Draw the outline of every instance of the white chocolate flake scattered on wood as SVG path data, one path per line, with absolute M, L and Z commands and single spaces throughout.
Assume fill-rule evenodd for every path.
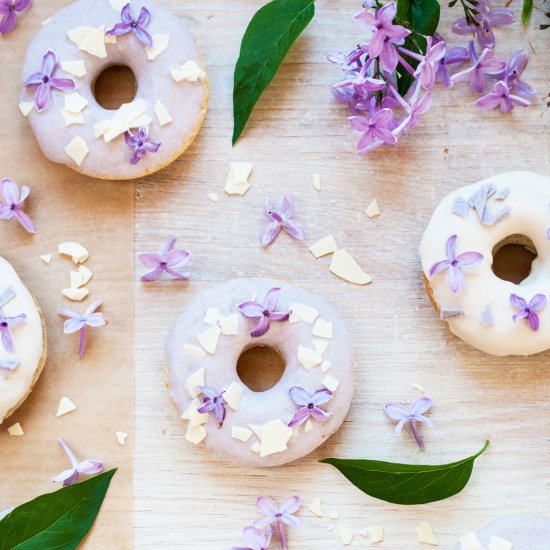
M 169 44 L 170 39 L 170 35 L 159 34 L 155 34 L 151 36 L 152 40 L 152 47 L 145 46 L 145 50 L 147 55 L 148 60 L 153 61 L 162 53 L 166 50 Z
M 232 162 L 230 166 L 230 170 L 233 175 L 234 181 L 237 185 L 248 183 L 248 180 L 251 174 L 253 166 L 250 162 Z
M 370 539 L 370 543 L 372 544 L 384 541 L 384 527 L 380 525 L 373 525 L 367 527 L 361 534 L 366 537 Z
M 115 433 L 117 441 L 121 446 L 125 446 L 125 443 L 128 436 L 128 433 L 120 431 L 118 431 Z
M 316 173 L 313 173 L 312 178 L 312 183 L 315 190 L 320 191 L 321 191 L 322 187 L 321 182 L 321 178 L 320 174 Z
M 154 111 L 158 121 L 161 127 L 173 122 L 173 118 L 172 117 L 163 103 L 157 100 L 154 107 Z
M 513 546 L 508 540 L 496 536 L 492 536 L 489 542 L 488 550 L 512 550 Z
M 219 326 L 213 325 L 201 333 L 197 335 L 197 339 L 201 345 L 209 354 L 214 355 L 216 352 L 220 335 L 221 335 L 221 330 Z
M 45 264 L 49 265 L 51 263 L 52 255 L 50 254 L 46 254 L 48 255 L 41 255 L 40 258 Z
M 337 520 L 339 517 L 339 513 L 337 509 L 335 509 L 328 513 L 328 518 L 332 520 Z
M 226 391 L 223 392 L 223 397 L 231 409 L 236 410 L 238 409 L 239 403 L 243 393 L 244 389 L 242 386 L 233 381 Z
M 19 104 L 19 108 L 22 114 L 26 117 L 28 116 L 33 109 L 36 103 L 32 102 L 22 102 L 20 103 Z
M 65 242 L 58 245 L 58 253 L 62 255 L 71 257 L 72 261 L 76 264 L 81 264 L 85 262 L 89 257 L 89 251 L 85 247 L 78 243 L 74 242 Z
M 289 427 L 279 419 L 275 419 L 265 424 L 262 428 L 262 432 L 260 448 L 260 454 L 261 458 L 281 452 L 287 449 L 287 444 L 293 433 L 292 429 Z
M 76 60 L 74 61 L 61 61 L 60 63 L 62 70 L 78 78 L 81 78 L 87 74 L 85 63 L 83 60 Z
M 323 320 L 322 318 L 317 319 L 312 331 L 313 336 L 328 339 L 333 339 L 333 326 L 332 322 Z
M 78 271 L 71 271 L 70 274 L 70 285 L 72 289 L 78 289 L 84 285 L 84 282 L 81 273 Z
M 186 388 L 189 394 L 192 398 L 196 397 L 200 395 L 200 391 L 193 389 L 200 386 L 204 386 L 204 368 L 200 368 L 187 378 L 186 383 Z
M 423 521 L 416 529 L 418 541 L 422 543 L 438 546 L 439 542 L 432 530 L 431 524 L 427 521 Z
M 331 261 L 330 270 L 333 274 L 346 281 L 354 284 L 363 285 L 368 284 L 372 282 L 372 278 L 367 274 L 363 270 L 345 249 L 340 249 L 335 252 Z
M 322 511 L 321 498 L 319 497 L 315 497 L 309 507 L 312 513 L 318 517 L 322 517 L 323 515 Z
M 328 533 L 332 533 L 334 530 L 334 524 L 329 524 L 327 529 Z
M 246 428 L 232 426 L 232 436 L 233 438 L 243 442 L 247 442 L 253 434 L 254 433 L 250 430 Z
M 415 389 L 421 393 L 424 393 L 425 391 L 425 387 L 420 384 L 415 382 L 411 382 L 410 385 L 413 389 Z
M 333 235 L 329 235 L 314 243 L 308 250 L 317 258 L 336 252 L 338 248 L 336 241 Z
M 58 406 L 56 416 L 59 417 L 69 413 L 77 409 L 77 407 L 72 400 L 65 396 L 60 399 Z
M 77 136 L 66 146 L 65 151 L 68 156 L 79 166 L 81 166 L 82 162 L 89 152 L 88 144 L 79 136 Z
M 326 388 L 333 392 L 334 392 L 338 389 L 339 385 L 339 381 L 335 378 L 328 375 L 323 378 L 322 383 Z
M 213 202 L 219 202 L 219 197 L 217 193 L 209 193 L 208 195 L 208 199 Z
M 85 266 L 80 264 L 79 268 L 79 272 L 82 278 L 84 284 L 87 284 L 91 279 L 93 275 L 93 273 Z
M 89 294 L 89 290 L 86 288 L 77 288 L 79 289 L 72 288 L 62 289 L 62 295 L 69 299 L 73 301 L 81 301 L 86 298 Z
M 18 422 L 7 428 L 7 430 L 10 436 L 23 436 L 24 434 L 23 428 L 19 422 Z
M 469 532 L 460 537 L 460 542 L 461 550 L 484 550 L 475 532 Z
M 183 81 L 196 82 L 205 78 L 207 73 L 199 66 L 195 60 L 189 60 L 184 63 L 178 68 L 172 69 L 170 71 L 172 78 L 176 83 Z
M 220 324 L 221 330 L 223 335 L 237 335 L 239 326 L 239 317 L 237 314 L 233 314 L 220 320 Z
M 206 352 L 201 348 L 197 346 L 189 344 L 183 344 L 182 347 L 183 352 L 187 355 L 193 357 L 201 359 L 205 357 L 206 357 Z
M 230 196 L 242 196 L 249 190 L 250 186 L 248 182 L 240 183 L 241 184 L 236 183 L 234 177 L 233 173 L 230 169 L 226 182 L 224 189 L 225 193 Z
M 189 423 L 186 434 L 185 439 L 196 445 L 202 442 L 205 438 L 207 434 L 205 428 L 201 425 L 194 426 L 190 423 Z
M 373 199 L 367 208 L 366 211 L 368 217 L 371 218 L 375 217 L 380 215 L 380 209 L 378 203 L 376 199 Z
M 312 307 L 300 303 L 294 302 L 289 308 L 293 316 L 306 323 L 310 324 L 314 322 L 317 318 L 319 314 L 319 311 Z
M 354 532 L 350 529 L 343 526 L 339 526 L 338 530 L 338 534 L 341 541 L 344 546 L 347 546 L 351 544 L 353 540 L 354 536 Z
M 318 354 L 312 349 L 301 345 L 299 345 L 297 354 L 299 362 L 308 370 L 318 365 L 322 362 L 322 357 Z

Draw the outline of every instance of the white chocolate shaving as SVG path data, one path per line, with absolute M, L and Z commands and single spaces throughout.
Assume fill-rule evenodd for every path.
M 201 333 L 197 335 L 197 339 L 202 346 L 209 354 L 214 355 L 216 352 L 219 339 L 221 333 L 221 329 L 216 325 L 210 327 Z
M 309 248 L 310 252 L 317 258 L 336 252 L 338 248 L 336 241 L 333 235 L 328 235 L 318 241 Z
M 93 275 L 93 273 L 85 266 L 80 264 L 79 268 L 79 272 L 82 278 L 83 283 L 86 284 L 90 281 Z
M 328 342 L 327 341 L 323 341 L 315 340 L 314 343 L 315 352 L 319 355 L 322 356 L 325 352 L 328 346 Z
M 229 407 L 234 410 L 237 410 L 244 390 L 242 386 L 233 381 L 226 391 L 223 392 L 223 397 L 226 401 Z
M 350 529 L 342 526 L 339 526 L 338 530 L 338 534 L 341 541 L 344 546 L 347 546 L 351 544 L 354 536 L 354 532 Z
M 34 102 L 22 102 L 20 103 L 19 104 L 19 108 L 22 114 L 26 117 L 28 116 L 34 107 L 35 106 Z
M 330 270 L 333 274 L 346 281 L 354 284 L 363 285 L 372 282 L 372 278 L 367 274 L 363 270 L 345 249 L 340 249 L 335 252 L 331 261 Z
M 337 509 L 335 509 L 328 513 L 328 518 L 332 520 L 335 520 L 339 518 L 339 513 Z
M 71 257 L 75 264 L 81 264 L 85 262 L 89 257 L 89 253 L 87 249 L 79 243 L 73 242 L 65 242 L 58 245 L 58 252 L 59 254 Z
M 368 217 L 371 218 L 375 217 L 380 215 L 380 209 L 378 203 L 376 199 L 373 199 L 367 208 L 366 212 Z
M 299 345 L 297 354 L 299 362 L 308 370 L 318 365 L 322 362 L 322 357 L 310 348 L 300 345 Z
M 367 527 L 361 534 L 366 537 L 370 539 L 370 543 L 372 544 L 384 541 L 384 527 L 379 525 L 373 525 Z
M 152 37 L 152 47 L 145 46 L 145 50 L 147 55 L 148 60 L 154 60 L 162 53 L 166 50 L 169 44 L 170 36 L 162 34 L 153 34 Z
M 313 328 L 312 333 L 315 336 L 327 339 L 333 339 L 333 326 L 332 322 L 323 320 L 324 319 L 318 318 Z
M 241 196 L 245 194 L 250 187 L 248 182 L 252 169 L 252 164 L 247 162 L 232 162 L 230 168 L 224 190 L 228 195 L 237 195 Z
M 424 543 L 437 546 L 440 545 L 436 537 L 433 532 L 431 525 L 428 521 L 423 521 L 416 529 L 418 541 L 421 543 Z
M 273 454 L 281 452 L 287 449 L 287 444 L 292 436 L 293 432 L 288 426 L 279 419 L 277 419 L 269 422 L 262 427 L 262 434 L 260 448 L 260 455 L 262 458 Z
M 64 95 L 64 99 L 65 111 L 70 113 L 77 114 L 81 113 L 84 108 L 88 105 L 88 100 L 82 96 L 77 92 L 72 93 Z
M 207 73 L 199 66 L 195 60 L 188 60 L 178 68 L 170 70 L 171 75 L 173 80 L 178 83 L 182 81 L 196 82 L 205 78 Z
M 208 308 L 204 319 L 203 322 L 208 324 L 213 325 L 217 324 L 222 318 L 222 316 L 220 312 L 217 308 Z
M 129 433 L 118 431 L 115 433 L 117 441 L 121 446 L 124 446 Z
M 77 114 L 69 112 L 62 108 L 61 114 L 65 122 L 65 126 L 68 127 L 74 124 L 84 124 L 85 122 L 84 117 L 82 113 Z
M 189 356 L 201 359 L 205 357 L 206 357 L 206 353 L 203 349 L 199 347 L 194 345 L 184 344 L 182 347 L 184 353 Z
M 19 422 L 9 427 L 8 428 L 7 430 L 10 436 L 23 436 L 24 432 L 22 427 L 20 423 Z
M 160 126 L 164 126 L 174 121 L 164 104 L 157 100 L 154 107 L 154 111 Z
M 322 517 L 323 516 L 321 503 L 321 498 L 319 497 L 315 497 L 309 507 L 313 514 L 314 514 L 318 517 Z
M 196 445 L 202 442 L 205 438 L 207 434 L 205 428 L 201 425 L 194 426 L 190 423 L 188 426 L 185 438 L 192 443 Z
M 209 193 L 207 198 L 213 202 L 217 202 L 219 201 L 219 197 L 218 194 L 214 193 Z
M 86 288 L 77 288 L 79 289 L 72 288 L 62 289 L 62 294 L 67 298 L 73 301 L 81 301 L 87 297 L 90 291 Z
M 232 429 L 232 437 L 238 440 L 243 442 L 247 442 L 250 438 L 252 435 L 252 431 L 246 428 L 237 427 L 233 426 Z
M 101 26 L 96 28 L 83 26 L 70 30 L 68 34 L 69 39 L 77 45 L 80 50 L 100 58 L 108 57 L 105 45 L 105 26 Z
M 77 407 L 67 396 L 63 396 L 60 400 L 57 411 L 56 416 L 59 417 L 69 413 L 77 409 Z
M 334 392 L 338 389 L 339 385 L 339 381 L 335 378 L 328 375 L 327 375 L 322 379 L 322 384 L 328 389 L 333 392 Z
M 51 261 L 52 257 L 51 253 L 46 255 L 41 255 L 40 258 L 45 264 L 49 265 Z
M 332 365 L 330 361 L 328 360 L 324 360 L 321 364 L 321 369 L 322 373 L 324 373 L 332 367 Z
M 513 546 L 510 542 L 500 537 L 492 536 L 489 543 L 488 550 L 512 550 Z
M 200 368 L 187 378 L 186 383 L 186 388 L 189 394 L 192 398 L 196 397 L 200 395 L 200 391 L 193 389 L 200 386 L 204 386 L 205 382 L 204 381 L 204 368 Z
M 83 60 L 78 60 L 74 61 L 61 61 L 60 65 L 61 65 L 62 70 L 76 77 L 81 78 L 87 74 L 85 63 Z
M 311 432 L 314 428 L 314 426 L 311 420 L 309 419 L 305 422 L 304 429 L 305 433 L 307 433 Z
M 220 324 L 221 330 L 223 335 L 237 335 L 239 326 L 239 317 L 237 314 L 233 314 L 220 320 Z
M 82 162 L 89 152 L 89 149 L 86 142 L 79 136 L 77 136 L 69 143 L 65 149 L 66 154 L 79 166 L 81 166 Z
M 300 320 L 306 323 L 310 324 L 314 322 L 319 315 L 319 311 L 312 307 L 300 303 L 294 302 L 289 308 L 292 313 L 292 315 L 296 317 Z
M 461 550 L 484 550 L 475 532 L 470 532 L 463 535 L 460 540 L 460 544 Z
M 316 173 L 314 173 L 312 177 L 312 182 L 314 189 L 318 190 L 316 191 L 321 191 L 322 188 L 321 183 L 321 178 L 320 174 Z

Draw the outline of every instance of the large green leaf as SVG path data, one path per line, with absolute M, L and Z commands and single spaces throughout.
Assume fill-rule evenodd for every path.
M 440 15 L 440 6 L 437 0 L 398 0 L 397 5 L 397 16 L 399 23 L 405 25 L 408 29 L 412 31 L 405 41 L 404 47 L 412 51 L 419 53 L 425 53 L 426 42 L 423 36 L 432 36 L 436 31 L 439 23 Z M 399 65 L 398 84 L 398 90 L 401 95 L 405 94 L 412 84 L 413 80 L 412 76 L 401 67 Z M 408 56 L 404 56 L 405 60 L 414 68 L 416 68 L 418 61 Z
M 487 449 L 490 441 L 486 441 L 484 446 L 477 454 L 457 462 L 441 465 L 419 465 L 403 464 L 369 460 L 327 459 L 320 462 L 331 464 L 337 468 L 347 479 L 362 491 L 371 496 L 392 503 L 408 505 L 422 504 L 441 500 L 457 494 L 465 487 L 471 475 L 475 459 Z
M 522 22 L 524 26 L 527 26 L 530 22 L 533 11 L 534 3 L 533 5 L 533 0 L 525 0 L 523 1 L 522 12 Z
M 240 53 L 235 69 L 234 76 L 233 106 L 234 118 L 233 145 L 237 141 L 243 130 L 256 103 L 272 80 L 292 45 L 307 26 L 315 14 L 314 0 L 273 0 L 258 11 L 250 22 L 242 39 Z
M 38 497 L 16 508 L 0 522 L 0 550 L 75 550 L 94 523 L 116 469 L 113 469 L 87 480 Z

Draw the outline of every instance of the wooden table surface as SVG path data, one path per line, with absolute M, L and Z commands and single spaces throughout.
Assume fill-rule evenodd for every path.
M 502 171 L 527 169 L 550 174 L 549 112 L 543 103 L 505 115 L 478 111 L 466 84 L 434 91 L 434 107 L 396 148 L 377 151 L 366 158 L 357 157 L 344 109 L 332 99 L 327 86 L 339 78 L 339 70 L 326 62 L 326 53 L 350 49 L 361 37 L 350 19 L 362 3 L 358 0 L 318 0 L 315 20 L 299 40 L 267 93 L 260 101 L 241 141 L 232 149 L 232 73 L 244 28 L 263 0 L 163 0 L 194 31 L 205 55 L 212 88 L 210 108 L 203 130 L 188 152 L 165 170 L 135 183 L 134 252 L 159 250 L 170 233 L 192 254 L 190 282 L 139 283 L 142 267 L 135 267 L 135 430 L 130 439 L 134 445 L 134 540 L 127 548 L 218 550 L 241 544 L 241 529 L 256 519 L 255 498 L 264 494 L 280 500 L 295 493 L 303 499 L 302 528 L 289 534 L 291 550 L 332 550 L 342 547 L 335 531 L 328 533 L 331 522 L 359 531 L 372 523 L 385 526 L 384 549 L 413 550 L 423 547 L 416 541 L 415 526 L 429 519 L 443 549 L 452 548 L 462 533 L 478 528 L 495 516 L 511 513 L 549 513 L 550 463 L 550 352 L 527 358 L 494 358 L 479 352 L 452 336 L 435 314 L 424 292 L 417 249 L 425 225 L 438 201 L 452 189 Z M 313 454 L 291 465 L 268 470 L 251 470 L 216 461 L 202 449 L 189 444 L 164 387 L 164 339 L 171 322 L 196 292 L 234 277 L 275 276 L 326 296 L 339 310 L 353 334 L 357 364 L 357 388 L 351 411 L 341 430 Z M 477 462 L 470 484 L 460 495 L 432 505 L 401 507 L 372 499 L 354 488 L 334 469 L 317 461 L 326 457 L 347 457 L 434 464 L 454 461 L 476 452 L 489 437 L 491 448 Z M 519 25 L 497 30 L 497 51 L 501 57 L 523 47 L 532 57 L 524 77 L 537 88 L 541 98 L 550 91 L 550 31 L 524 30 Z M 421 383 L 434 401 L 435 430 L 424 430 L 427 451 L 419 452 L 408 432 L 396 439 L 382 409 L 385 401 L 410 401 L 419 395 L 409 383 Z M 295 197 L 297 217 L 308 226 L 307 242 L 297 244 L 284 235 L 269 249 L 260 248 L 257 236 L 264 223 L 261 206 L 266 193 L 278 200 L 284 191 Z M 328 272 L 329 259 L 314 260 L 307 249 L 315 240 L 331 233 L 375 279 L 372 284 L 361 288 L 341 281 Z M 251 190 L 243 197 L 228 197 L 222 192 L 230 161 L 252 161 Z M 319 496 L 326 512 L 338 509 L 339 521 L 314 517 L 306 505 Z M 452 20 L 461 14 L 444 6 L 440 31 L 455 45 L 461 40 L 449 32 Z M 376 196 L 383 212 L 379 218 L 369 220 L 364 210 Z M 319 193 L 312 188 L 312 172 L 321 174 L 324 189 Z M 368 548 L 368 540 L 356 534 L 352 548 Z M 91 535 L 85 547 L 104 550 Z M 207 198 L 212 191 L 221 197 L 216 204 Z M 535 23 L 542 23 L 543 15 L 535 13 Z M 519 16 L 519 1 L 511 5 Z

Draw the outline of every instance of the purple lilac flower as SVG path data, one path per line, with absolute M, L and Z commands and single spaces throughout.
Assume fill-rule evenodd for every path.
M 368 66 L 366 63 L 359 72 L 352 72 L 349 76 L 331 87 L 336 98 L 345 103 L 349 103 L 350 99 L 354 98 L 356 102 L 368 99 L 373 91 L 380 91 L 387 85 L 384 80 L 371 77 L 368 73 Z
M 152 38 L 145 28 L 149 23 L 151 18 L 150 12 L 144 7 L 141 8 L 140 14 L 137 20 L 134 19 L 130 10 L 130 2 L 122 8 L 121 15 L 122 22 L 117 24 L 106 32 L 107 35 L 116 36 L 123 35 L 132 32 L 146 47 L 152 47 Z
M 271 321 L 279 322 L 283 322 L 289 319 L 290 312 L 276 311 L 280 297 L 281 291 L 280 286 L 269 290 L 266 294 L 263 303 L 259 303 L 255 301 L 248 301 L 241 303 L 238 307 L 241 313 L 246 317 L 255 319 L 259 319 L 257 326 L 251 333 L 251 337 L 260 337 L 267 333 L 269 329 Z
M 0 204 L 0 218 L 7 220 L 14 218 L 24 227 L 27 232 L 31 233 L 35 233 L 35 227 L 29 216 L 22 211 L 22 207 L 23 203 L 30 193 L 30 187 L 23 185 L 20 192 L 17 184 L 13 181 L 9 179 L 4 179 L 0 184 L 0 191 L 3 198 Z
M 75 82 L 68 78 L 54 77 L 57 66 L 57 61 L 56 54 L 50 50 L 44 55 L 43 59 L 41 72 L 37 72 L 30 75 L 23 83 L 24 87 L 37 86 L 35 97 L 35 104 L 38 112 L 42 112 L 46 110 L 51 106 L 52 100 L 52 88 L 69 93 L 74 92 L 77 88 Z
M 500 107 L 501 112 L 509 112 L 517 105 L 523 107 L 527 107 L 531 104 L 528 100 L 516 95 L 510 93 L 509 85 L 505 81 L 501 80 L 494 84 L 493 91 L 478 99 L 475 103 L 476 106 L 483 110 L 488 110 Z
M 357 145 L 357 150 L 359 154 L 363 154 L 382 144 L 393 145 L 397 144 L 397 138 L 389 128 L 390 125 L 393 120 L 393 111 L 388 108 L 376 109 L 374 96 L 371 101 L 372 105 L 368 115 L 364 116 L 352 116 L 348 119 L 352 128 L 356 131 L 362 134 Z
M 401 64 L 408 70 L 412 72 L 413 77 L 419 80 L 422 86 L 426 89 L 430 89 L 434 86 L 436 78 L 436 72 L 441 61 L 445 55 L 446 51 L 446 42 L 443 40 L 435 40 L 430 35 L 426 39 L 426 52 L 424 55 L 414 52 L 403 47 L 398 48 L 400 52 L 420 62 L 414 71 L 406 61 L 400 57 Z
M 10 33 L 15 29 L 17 18 L 17 13 L 21 13 L 27 10 L 32 5 L 32 0 L 0 0 L 0 15 L 4 15 L 0 21 L 0 35 Z
M 398 135 L 404 131 L 414 128 L 419 123 L 419 116 L 430 110 L 432 103 L 432 94 L 427 90 L 420 98 L 420 92 L 422 88 L 421 84 L 417 81 L 408 102 L 404 100 L 393 86 L 390 89 L 391 92 L 402 107 L 406 111 L 407 115 L 400 125 L 395 129 L 393 133 Z
M 530 301 L 528 305 L 526 300 L 521 297 L 511 293 L 510 300 L 511 305 L 516 309 L 521 310 L 512 317 L 514 323 L 521 319 L 527 319 L 530 327 L 535 332 L 539 330 L 540 321 L 537 312 L 541 310 L 546 306 L 547 300 L 545 295 L 541 294 L 536 294 Z
M 291 496 L 278 508 L 274 501 L 270 498 L 266 496 L 262 496 L 257 499 L 257 507 L 259 511 L 264 517 L 253 522 L 254 526 L 261 529 L 274 524 L 278 529 L 281 545 L 283 550 L 288 548 L 287 543 L 285 525 L 292 527 L 299 528 L 301 524 L 300 520 L 293 515 L 301 506 L 300 498 L 296 496 Z
M 453 293 L 457 293 L 463 288 L 464 282 L 464 269 L 470 269 L 478 266 L 482 261 L 484 257 L 481 253 L 475 252 L 466 252 L 456 255 L 456 247 L 457 235 L 455 234 L 448 238 L 446 245 L 446 251 L 447 259 L 438 262 L 432 266 L 429 272 L 430 278 L 443 271 L 447 270 L 447 277 L 450 289 Z
M 322 422 L 326 421 L 332 417 L 333 413 L 325 411 L 318 406 L 325 404 L 332 399 L 333 393 L 327 389 L 323 389 L 317 390 L 311 397 L 303 388 L 295 386 L 289 390 L 289 395 L 299 408 L 288 424 L 290 428 L 298 427 L 307 421 L 311 417 L 317 421 Z
M 400 435 L 404 426 L 408 423 L 417 443 L 421 450 L 426 449 L 417 427 L 417 422 L 424 423 L 430 427 L 434 427 L 434 422 L 423 414 L 432 407 L 432 401 L 428 396 L 423 396 L 416 399 L 409 408 L 397 403 L 387 403 L 384 407 L 384 411 L 389 418 L 398 422 L 394 430 L 395 435 Z
M 514 23 L 515 19 L 514 12 L 510 9 L 491 9 L 489 0 L 480 0 L 478 6 L 478 14 L 476 18 L 478 25 L 474 23 L 470 24 L 465 17 L 459 19 L 454 22 L 452 28 L 455 33 L 462 35 L 476 34 L 479 45 L 483 48 L 493 48 L 495 45 L 495 39 L 492 27 L 506 26 Z
M 273 204 L 267 196 L 264 202 L 263 213 L 270 221 L 260 235 L 260 241 L 263 246 L 270 246 L 276 239 L 283 228 L 291 238 L 297 240 L 303 240 L 305 237 L 305 232 L 302 225 L 293 220 L 294 212 L 294 204 L 292 200 L 288 195 L 283 194 L 281 206 L 278 210 Z
M 148 153 L 156 153 L 162 144 L 155 142 L 148 138 L 148 130 L 145 128 L 139 128 L 137 134 L 133 134 L 129 129 L 125 134 L 125 141 L 128 146 L 134 149 L 133 155 L 130 159 L 130 164 L 135 165 Z
M 87 335 L 87 327 L 94 328 L 106 326 L 106 322 L 102 313 L 96 311 L 102 304 L 101 300 L 96 300 L 87 309 L 83 315 L 81 315 L 65 308 L 60 308 L 56 311 L 61 315 L 68 318 L 64 323 L 64 334 L 72 334 L 80 331 L 80 337 L 79 356 L 81 359 L 84 355 Z
M 506 67 L 506 61 L 493 59 L 493 51 L 486 47 L 478 57 L 475 48 L 473 41 L 470 41 L 469 46 L 470 55 L 473 63 L 472 66 L 453 75 L 451 78 L 452 84 L 470 77 L 470 85 L 473 91 L 480 94 L 485 92 L 485 74 L 493 75 L 497 75 L 503 71 Z
M 140 281 L 153 281 L 159 278 L 165 272 L 177 279 L 187 279 L 191 274 L 187 272 L 183 273 L 178 270 L 186 264 L 190 256 L 189 252 L 183 249 L 172 249 L 177 237 L 170 235 L 162 253 L 163 254 L 149 253 L 139 253 L 138 258 L 145 267 L 153 269 L 152 271 L 142 276 Z
M 225 405 L 227 403 L 223 396 L 223 392 L 217 392 L 205 386 L 197 386 L 194 390 L 202 393 L 204 397 L 202 406 L 196 409 L 200 414 L 213 413 L 220 427 L 223 425 L 226 413 Z
M 536 91 L 528 84 L 522 80 L 520 78 L 528 63 L 528 52 L 521 50 L 512 54 L 503 76 L 509 88 L 511 93 L 517 96 L 522 97 L 527 100 L 533 100 L 536 96 Z
M 367 11 L 361 12 L 354 17 L 355 22 L 364 30 L 372 33 L 372 37 L 366 49 L 371 59 L 379 58 L 381 68 L 392 73 L 396 68 L 399 60 L 396 45 L 402 45 L 405 39 L 411 32 L 401 25 L 394 25 L 393 22 L 397 12 L 396 4 L 392 1 L 375 10 L 374 14 Z
M 263 529 L 259 529 L 253 526 L 248 526 L 243 531 L 243 537 L 248 546 L 244 547 L 233 547 L 232 550 L 268 550 L 272 538 L 273 528 Z
M 10 285 L 1 293 L 0 298 L 0 334 L 3 347 L 9 354 L 14 352 L 13 338 L 11 328 L 19 325 L 25 322 L 27 317 L 24 313 L 13 317 L 7 317 L 1 308 L 16 296 L 15 291 Z M 14 369 L 11 367 L 10 371 Z
M 62 472 L 51 480 L 55 483 L 63 483 L 64 486 L 68 486 L 78 482 L 80 475 L 94 475 L 99 473 L 104 470 L 104 465 L 101 461 L 95 460 L 85 460 L 81 462 L 78 462 L 74 454 L 63 439 L 58 439 L 59 443 L 69 458 L 72 467 Z

